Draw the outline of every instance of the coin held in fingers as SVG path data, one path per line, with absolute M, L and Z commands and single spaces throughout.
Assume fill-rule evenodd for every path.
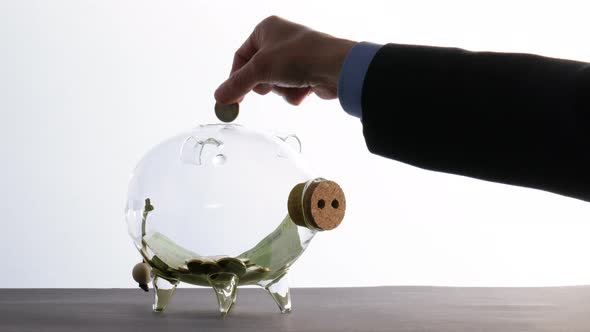
M 239 113 L 239 105 L 238 103 L 228 104 L 224 104 L 216 103 L 215 106 L 215 113 L 217 117 L 220 121 L 228 123 L 234 121 L 237 117 Z

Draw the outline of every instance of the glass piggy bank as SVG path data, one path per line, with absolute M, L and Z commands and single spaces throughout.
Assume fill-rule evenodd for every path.
M 295 135 L 277 136 L 232 124 L 216 124 L 201 126 L 160 143 L 147 153 L 134 170 L 129 185 L 125 215 L 129 233 L 144 261 L 133 268 L 133 277 L 144 290 L 148 291 L 148 284 L 152 282 L 155 295 L 153 311 L 163 311 L 180 282 L 211 287 L 217 297 L 220 312 L 224 317 L 235 303 L 238 285 L 256 285 L 262 287 L 271 295 L 283 313 L 291 311 L 291 304 L 287 274 L 290 267 L 304 251 L 314 236 L 321 231 L 335 229 L 343 219 L 346 206 L 344 193 L 336 183 L 314 175 L 302 157 L 299 139 Z

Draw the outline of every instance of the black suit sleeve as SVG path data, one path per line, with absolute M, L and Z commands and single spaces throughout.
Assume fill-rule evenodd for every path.
M 369 150 L 376 154 L 426 169 L 451 173 L 492 181 L 540 189 L 590 201 L 590 64 L 523 54 L 472 52 L 459 49 L 389 44 L 381 48 L 373 59 L 366 74 L 362 94 L 362 119 L 364 136 Z

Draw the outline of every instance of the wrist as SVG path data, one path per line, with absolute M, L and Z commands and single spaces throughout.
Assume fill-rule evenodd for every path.
M 319 59 L 318 60 L 320 68 L 316 72 L 321 76 L 316 79 L 322 84 L 336 88 L 337 88 L 339 76 L 346 57 L 352 47 L 357 44 L 357 42 L 345 39 L 338 38 L 324 34 L 325 39 L 321 41 L 318 54 Z

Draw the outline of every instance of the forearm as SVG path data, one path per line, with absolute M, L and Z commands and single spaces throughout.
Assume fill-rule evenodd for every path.
M 547 58 L 531 55 L 469 52 L 457 49 L 396 45 L 385 45 L 374 57 L 365 76 L 362 95 L 362 118 L 367 145 L 372 152 L 423 168 L 470 176 L 487 180 L 536 188 L 590 200 L 590 115 L 590 67 L 585 63 Z

